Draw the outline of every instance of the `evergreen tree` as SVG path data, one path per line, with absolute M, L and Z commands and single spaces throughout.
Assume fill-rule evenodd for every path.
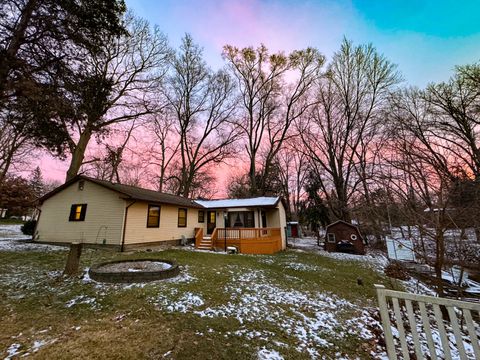
M 35 198 L 39 198 L 45 194 L 45 185 L 41 170 L 38 166 L 32 171 L 32 172 L 30 176 L 29 183 L 31 190 L 32 194 Z

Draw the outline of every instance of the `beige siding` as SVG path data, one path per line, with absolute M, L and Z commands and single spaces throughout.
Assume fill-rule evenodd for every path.
M 276 209 L 268 210 L 266 214 L 267 216 L 267 227 L 281 228 L 282 244 L 282 249 L 286 249 L 286 237 L 285 233 L 286 223 L 286 214 L 285 209 L 282 202 L 280 201 Z
M 178 227 L 178 206 L 159 204 L 161 208 L 160 213 L 160 224 L 158 228 L 147 228 L 147 222 L 148 202 L 137 202 L 128 208 L 126 231 L 125 244 L 145 243 L 152 242 L 173 240 L 177 240 L 181 239 L 182 235 L 189 239 L 194 237 L 194 228 L 205 226 L 198 223 L 198 209 L 194 208 L 188 208 L 187 213 L 187 227 Z
M 102 243 L 106 239 L 106 244 L 117 245 L 121 244 L 125 200 L 121 199 L 119 194 L 89 181 L 85 181 L 83 190 L 78 190 L 78 181 L 45 201 L 41 207 L 41 213 L 37 228 L 37 237 L 39 241 L 52 242 L 67 242 Z M 70 208 L 72 204 L 87 204 L 85 221 L 69 221 Z
M 282 241 L 282 249 L 286 249 L 286 225 L 287 227 L 286 220 L 286 211 L 284 207 L 282 202 L 280 201 L 278 206 L 279 212 L 279 218 L 281 231 Z

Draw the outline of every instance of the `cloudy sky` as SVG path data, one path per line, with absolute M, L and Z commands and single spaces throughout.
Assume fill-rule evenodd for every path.
M 177 46 L 185 33 L 190 33 L 204 49 L 207 61 L 214 69 L 224 65 L 221 55 L 223 45 L 254 46 L 264 43 L 269 49 L 277 51 L 288 51 L 309 46 L 316 47 L 329 58 L 338 48 L 344 36 L 358 44 L 371 43 L 391 61 L 397 64 L 406 84 L 423 87 L 429 83 L 448 80 L 455 66 L 480 61 L 480 0 L 416 0 L 247 0 L 126 0 L 127 6 L 140 16 L 157 25 L 169 38 L 171 45 Z M 65 163 L 45 156 L 40 159 L 40 165 L 46 177 L 63 180 L 67 167 Z

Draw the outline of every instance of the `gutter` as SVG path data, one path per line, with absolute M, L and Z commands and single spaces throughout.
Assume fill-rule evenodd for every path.
M 123 230 L 121 246 L 121 252 L 124 252 L 125 242 L 125 238 L 127 221 L 128 211 L 129 207 L 136 203 L 136 200 L 133 200 L 133 202 L 126 206 L 125 211 L 125 215 L 124 219 Z

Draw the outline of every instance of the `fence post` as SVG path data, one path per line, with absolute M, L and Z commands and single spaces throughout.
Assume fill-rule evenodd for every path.
M 393 335 L 391 330 L 391 326 L 387 303 L 385 293 L 385 286 L 378 284 L 374 284 L 376 289 L 379 303 L 379 307 L 382 325 L 384 332 L 386 346 L 387 350 L 388 358 L 391 360 L 397 359 L 395 347 L 393 339 Z

